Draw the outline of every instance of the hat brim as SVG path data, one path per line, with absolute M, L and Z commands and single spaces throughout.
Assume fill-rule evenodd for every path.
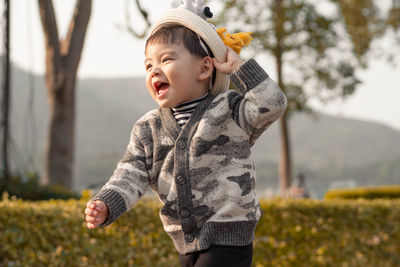
M 192 12 L 182 8 L 178 8 L 170 10 L 155 23 L 150 32 L 150 36 L 159 29 L 164 26 L 170 24 L 176 24 L 184 26 L 198 34 L 207 44 L 211 50 L 214 56 L 218 61 L 222 62 L 226 62 L 226 47 L 221 39 L 213 27 L 209 23 L 199 16 Z M 216 95 L 228 89 L 230 83 L 229 76 L 220 72 L 221 71 L 216 70 L 216 74 L 215 81 L 210 91 L 212 95 Z

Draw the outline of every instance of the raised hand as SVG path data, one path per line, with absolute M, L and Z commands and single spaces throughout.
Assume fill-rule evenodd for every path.
M 225 74 L 230 74 L 238 68 L 243 62 L 243 61 L 230 47 L 226 47 L 227 51 L 227 53 L 226 62 L 220 62 L 215 58 L 213 58 L 213 62 L 216 69 L 221 72 Z

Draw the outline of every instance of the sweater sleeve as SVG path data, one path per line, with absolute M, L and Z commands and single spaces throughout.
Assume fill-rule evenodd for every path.
M 250 59 L 244 63 L 235 71 L 230 75 L 230 79 L 243 94 L 233 105 L 233 117 L 237 124 L 248 134 L 251 145 L 253 145 L 256 139 L 276 120 L 284 113 L 287 107 L 287 100 L 281 89 L 279 87 L 268 75 L 254 59 Z
M 93 198 L 92 200 L 101 200 L 107 205 L 109 212 L 108 218 L 99 227 L 104 227 L 112 223 L 125 212 L 129 210 L 146 191 L 149 183 L 146 162 L 146 158 L 143 146 L 136 134 L 138 130 L 136 124 L 132 131 L 129 144 L 123 157 L 118 164 L 111 177 L 107 183 L 102 188 Z

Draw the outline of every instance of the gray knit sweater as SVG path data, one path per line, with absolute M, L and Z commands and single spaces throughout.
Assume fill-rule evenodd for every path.
M 165 231 L 170 235 L 178 252 L 182 254 L 209 248 L 212 244 L 239 246 L 250 244 L 253 240 L 255 227 L 260 216 L 259 203 L 254 192 L 255 182 L 255 172 L 250 150 L 255 141 L 268 126 L 282 115 L 287 105 L 286 98 L 280 89 L 252 58 L 243 64 L 230 76 L 231 80 L 242 93 L 231 90 L 215 96 L 210 95 L 200 103 L 185 126 L 181 129 L 172 114 L 171 109 L 159 108 L 148 113 L 135 123 L 125 154 L 110 179 L 93 199 L 99 199 L 105 202 L 109 210 L 109 216 L 101 226 L 107 226 L 132 207 L 150 186 L 163 204 L 160 215 Z

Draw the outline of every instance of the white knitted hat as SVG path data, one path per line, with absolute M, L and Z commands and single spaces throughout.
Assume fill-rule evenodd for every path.
M 207 44 L 216 59 L 221 62 L 226 62 L 226 47 L 222 40 L 217 33 L 213 27 L 205 20 L 196 14 L 183 8 L 170 9 L 164 16 L 163 16 L 157 21 L 150 32 L 150 36 L 163 26 L 173 24 L 181 25 L 191 30 L 199 35 Z M 215 81 L 213 85 L 211 91 L 210 89 L 211 94 L 216 95 L 227 90 L 230 83 L 229 76 L 220 72 L 216 69 L 216 74 Z

